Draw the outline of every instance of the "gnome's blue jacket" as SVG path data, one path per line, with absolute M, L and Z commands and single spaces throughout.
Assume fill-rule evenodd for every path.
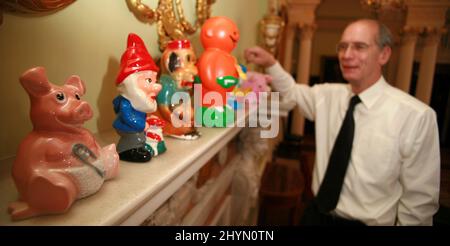
M 146 113 L 136 110 L 132 107 L 131 103 L 127 99 L 120 95 L 113 100 L 114 110 L 117 116 L 113 123 L 113 127 L 118 130 L 122 132 L 131 133 L 136 132 L 140 132 L 144 131 L 145 127 L 146 119 Z

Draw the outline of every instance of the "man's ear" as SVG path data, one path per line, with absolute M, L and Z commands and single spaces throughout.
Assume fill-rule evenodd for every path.
M 384 47 L 383 47 L 379 56 L 379 62 L 382 66 L 386 64 L 388 62 L 391 55 L 392 51 L 391 47 L 387 46 L 386 46 Z

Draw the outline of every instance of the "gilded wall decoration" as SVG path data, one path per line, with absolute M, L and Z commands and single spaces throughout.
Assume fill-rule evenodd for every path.
M 140 0 L 127 0 L 129 6 L 132 10 L 139 18 L 144 20 L 151 24 L 156 23 L 159 40 L 159 47 L 162 52 L 169 41 L 177 39 L 186 39 L 188 35 L 194 34 L 199 27 L 211 16 L 211 6 L 216 0 L 196 0 L 196 20 L 194 24 L 191 24 L 185 17 L 183 7 L 181 0 L 159 0 L 158 4 L 156 8 L 152 8 L 145 4 Z
M 31 14 L 53 12 L 61 9 L 69 5 L 76 0 L 2 0 L 0 3 L 0 26 L 2 23 L 2 12 L 8 12 L 26 14 Z

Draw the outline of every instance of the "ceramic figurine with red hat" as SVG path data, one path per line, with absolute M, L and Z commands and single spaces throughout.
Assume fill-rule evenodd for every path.
M 234 108 L 227 104 L 227 93 L 231 93 L 240 80 L 241 75 L 245 80 L 245 74 L 241 66 L 237 63 L 236 59 L 231 53 L 236 46 L 239 39 L 239 31 L 235 23 L 230 19 L 226 17 L 212 17 L 205 22 L 201 29 L 200 38 L 204 51 L 200 57 L 197 65 L 202 87 L 202 110 L 196 108 L 195 117 L 197 122 L 201 122 L 206 126 L 224 127 L 234 122 Z M 220 94 L 220 100 L 205 100 L 205 95 L 210 92 L 216 92 Z M 214 94 L 214 93 L 208 95 L 210 96 Z
M 158 106 L 158 110 L 155 114 L 165 121 L 165 125 L 163 129 L 164 134 L 177 138 L 187 140 L 193 140 L 198 138 L 200 134 L 194 126 L 194 111 L 192 105 L 192 98 L 194 78 L 198 73 L 196 65 L 196 56 L 191 46 L 190 40 L 175 40 L 169 42 L 161 57 L 161 64 L 162 74 L 159 81 L 163 87 L 157 97 Z M 174 95 L 176 94 L 181 97 L 175 98 Z M 184 95 L 186 100 L 179 95 Z
M 55 214 L 67 212 L 74 201 L 91 195 L 97 192 L 106 180 L 113 178 L 119 174 L 119 158 L 114 143 L 101 148 L 90 131 L 82 127 L 83 123 L 92 118 L 93 112 L 90 106 L 82 97 L 86 91 L 85 83 L 76 75 L 70 76 L 62 86 L 51 84 L 47 77 L 45 67 L 35 67 L 24 72 L 20 78 L 20 83 L 28 94 L 31 102 L 30 115 L 33 129 L 20 144 L 12 169 L 12 175 L 19 194 L 18 200 L 9 204 L 8 210 L 13 220 L 17 220 L 44 214 Z
M 156 98 L 162 86 L 157 83 L 157 74 L 159 70 L 146 48 L 144 43 L 140 37 L 132 33 L 128 35 L 127 48 L 121 58 L 120 71 L 117 77 L 116 82 L 117 89 L 120 95 L 116 97 L 113 101 L 114 110 L 116 114 L 116 118 L 113 125 L 120 137 L 117 147 L 117 151 L 121 160 L 133 162 L 146 162 L 150 160 L 152 156 L 151 152 L 146 146 L 146 137 L 145 130 L 149 127 L 146 121 L 147 114 L 155 112 L 157 108 Z
M 154 115 L 148 115 L 146 121 L 148 126 L 145 132 L 146 138 L 146 148 L 151 152 L 152 156 L 156 156 L 161 154 L 165 152 L 166 151 L 166 147 L 163 134 L 163 129 L 165 125 L 165 121 Z

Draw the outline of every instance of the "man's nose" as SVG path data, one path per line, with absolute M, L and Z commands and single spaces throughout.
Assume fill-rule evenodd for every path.
M 341 56 L 344 58 L 349 58 L 353 57 L 354 53 L 354 50 L 352 46 L 350 44 L 349 46 L 345 48 L 346 49 L 341 52 Z

